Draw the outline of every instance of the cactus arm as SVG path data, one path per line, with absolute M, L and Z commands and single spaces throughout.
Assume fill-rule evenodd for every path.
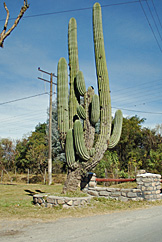
M 123 116 L 121 110 L 117 110 L 115 114 L 114 122 L 114 126 L 113 131 L 108 144 L 108 148 L 112 149 L 113 148 L 116 146 L 119 141 L 121 134 L 122 128 Z
M 57 69 L 57 101 L 58 119 L 58 128 L 60 133 L 61 143 L 64 148 L 64 146 L 66 135 L 66 133 L 69 128 L 69 124 L 68 105 L 68 78 L 67 67 L 67 63 L 65 59 L 64 58 L 60 58 Z
M 99 96 L 95 94 L 94 94 L 92 98 L 91 107 L 91 115 L 90 120 L 91 118 L 91 122 L 94 126 L 98 121 L 100 116 L 100 109 L 99 100 Z
M 95 3 L 93 7 L 93 35 L 94 41 L 95 57 L 96 69 L 98 84 L 99 95 L 100 103 L 100 122 L 101 122 L 100 126 L 101 136 L 100 134 L 100 139 L 107 137 L 106 139 L 108 140 L 110 136 L 111 132 L 111 102 L 109 85 L 109 81 L 107 67 L 105 54 L 104 43 L 103 33 L 102 24 L 102 18 L 101 7 L 99 3 Z
M 75 161 L 75 155 L 74 148 L 73 135 L 73 131 L 74 130 L 70 129 L 67 131 L 66 140 L 65 151 L 66 157 L 66 161 L 68 165 L 69 168 L 73 168 Z
M 80 118 L 84 120 L 86 119 L 86 114 L 85 110 L 82 105 L 79 105 L 77 108 L 77 112 Z
M 77 98 L 75 94 L 74 86 L 76 75 L 79 69 L 78 54 L 77 35 L 77 27 L 76 20 L 73 18 L 71 18 L 69 22 L 68 31 L 68 45 L 69 61 L 70 79 L 70 88 L 69 107 L 69 127 L 72 128 L 73 128 L 73 118 L 77 113 L 77 109 L 78 103 Z
M 90 157 L 88 152 L 85 146 L 83 132 L 82 124 L 81 124 L 80 120 L 76 120 L 74 124 L 74 135 L 75 145 L 76 151 L 79 156 L 82 160 L 87 161 Z
M 84 95 L 86 91 L 86 89 L 84 77 L 82 72 L 80 71 L 79 70 L 76 76 L 76 88 L 77 88 L 80 95 L 80 96 L 84 96 Z
M 107 149 L 108 143 L 109 138 L 110 140 L 111 128 L 112 119 L 111 116 L 111 101 L 109 85 L 109 81 L 107 68 L 106 61 L 104 45 L 103 33 L 102 24 L 102 18 L 101 7 L 99 3 L 95 3 L 93 7 L 93 33 L 94 45 L 95 55 L 96 71 L 98 84 L 98 88 L 100 104 L 100 132 L 98 140 L 95 145 L 95 150 L 96 150 L 95 154 L 85 166 L 85 170 L 89 170 L 93 168 L 97 165 L 98 161 L 102 159 L 104 153 Z

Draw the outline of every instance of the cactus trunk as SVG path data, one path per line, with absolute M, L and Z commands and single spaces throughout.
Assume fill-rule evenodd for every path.
M 68 191 L 73 191 L 77 190 L 78 186 L 80 186 L 81 178 L 82 178 L 81 175 L 81 171 L 78 167 L 78 169 L 74 170 L 69 169 L 68 172 L 66 181 L 64 185 L 63 192 L 64 193 L 66 193 Z

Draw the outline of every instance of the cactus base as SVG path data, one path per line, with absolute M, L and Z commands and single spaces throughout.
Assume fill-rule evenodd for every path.
M 63 193 L 66 193 L 68 191 L 76 191 L 79 186 L 80 186 L 81 178 L 81 171 L 78 167 L 78 169 L 74 170 L 69 169 L 68 172 L 66 181 L 63 188 Z

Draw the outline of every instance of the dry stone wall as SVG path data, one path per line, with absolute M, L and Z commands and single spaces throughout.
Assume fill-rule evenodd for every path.
M 134 201 L 138 201 L 143 200 L 142 194 L 140 189 L 123 189 L 117 188 L 99 187 L 93 188 L 89 187 L 86 192 L 88 192 L 86 193 L 92 196 L 101 197 L 103 197 L 113 199 L 124 201 L 132 200 Z
M 161 190 L 161 175 L 149 173 L 144 173 L 146 174 L 138 174 L 136 178 L 137 186 L 137 188 L 133 189 L 114 188 L 104 187 L 97 187 L 96 176 L 94 173 L 93 175 L 83 190 L 88 194 L 92 196 L 109 198 L 124 201 L 132 200 L 135 201 L 139 201 L 144 200 L 153 201 L 161 199 L 161 194 L 160 196 Z
M 137 175 L 136 180 L 138 189 L 140 189 L 142 193 L 143 198 L 146 200 L 153 201 L 161 199 L 161 194 L 160 196 L 161 190 L 161 175 L 149 173 L 144 173 L 146 174 L 141 174 Z
M 108 199 L 114 199 L 122 201 L 126 201 L 130 200 L 135 201 L 139 201 L 144 200 L 153 201 L 157 200 L 162 199 L 161 188 L 161 175 L 149 173 L 141 174 L 136 175 L 137 188 L 133 189 L 114 188 L 106 187 L 97 187 L 96 176 L 96 175 L 91 173 L 89 177 L 84 181 L 82 181 L 83 191 L 87 193 L 88 197 L 62 197 L 54 196 L 47 194 L 35 194 L 33 197 L 33 201 L 35 205 L 45 207 L 50 207 L 61 206 L 64 208 L 81 207 L 86 205 L 89 204 L 92 197 L 104 197 Z
M 81 207 L 86 205 L 90 203 L 91 198 L 90 196 L 86 197 L 62 197 L 54 196 L 46 194 L 35 194 L 33 197 L 33 203 L 38 206 L 45 207 L 53 207 L 62 206 L 64 208 L 77 207 Z

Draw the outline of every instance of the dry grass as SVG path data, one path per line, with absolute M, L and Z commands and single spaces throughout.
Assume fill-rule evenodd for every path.
M 0 219 L 8 219 L 12 220 L 17 219 L 43 220 L 47 221 L 65 217 L 75 217 L 90 216 L 100 214 L 109 213 L 117 211 L 132 209 L 137 209 L 155 205 L 162 205 L 162 201 L 152 202 L 145 202 L 147 201 L 139 202 L 132 202 L 134 201 L 125 202 L 117 201 L 109 199 L 101 198 L 96 198 L 92 199 L 91 204 L 84 208 L 63 209 L 61 206 L 54 208 L 45 208 L 34 206 L 32 202 L 33 198 L 32 199 L 33 194 L 43 192 L 53 194 L 61 194 L 62 189 L 62 185 L 53 185 L 51 186 L 38 184 L 34 185 L 29 184 L 29 185 L 20 184 L 14 185 L 4 185 L 0 184 Z M 78 191 L 75 195 L 79 196 L 80 194 Z
M 28 174 L 11 173 L 11 172 L 6 173 L 4 172 L 2 178 L 2 173 L 0 177 L 0 181 L 1 183 L 20 184 L 27 184 L 28 182 Z M 44 184 L 44 174 L 29 174 L 29 183 L 34 184 Z M 54 185 L 56 183 L 64 184 L 64 183 L 66 179 L 66 174 L 53 174 L 53 177 L 52 177 Z M 45 183 L 48 183 L 48 175 L 46 175 L 46 179 Z

